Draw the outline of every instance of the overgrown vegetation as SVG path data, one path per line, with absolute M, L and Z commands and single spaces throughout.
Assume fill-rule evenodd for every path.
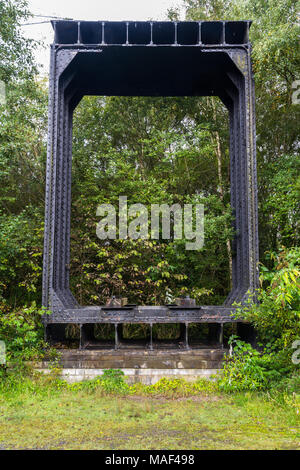
M 258 303 L 249 302 L 250 306 L 243 306 L 240 311 L 239 315 L 252 322 L 265 344 L 275 349 L 286 350 L 287 355 L 292 344 L 300 335 L 300 248 L 296 247 L 289 250 L 283 248 L 277 253 L 267 253 L 266 255 L 273 263 L 273 269 L 269 269 L 265 266 L 261 266 L 261 274 L 260 279 L 261 287 L 258 292 Z
M 225 391 L 258 390 L 270 388 L 274 385 L 285 386 L 290 389 L 295 385 L 295 392 L 300 392 L 299 360 L 297 355 L 296 362 L 292 360 L 295 353 L 294 345 L 299 348 L 298 341 L 300 337 L 300 273 L 299 269 L 300 257 L 299 246 L 288 250 L 283 248 L 277 253 L 267 253 L 267 257 L 273 264 L 273 270 L 261 265 L 260 288 L 257 294 L 258 304 L 249 299 L 249 304 L 238 309 L 237 316 L 251 322 L 258 333 L 260 350 L 253 349 L 249 344 L 244 344 L 235 337 L 231 337 L 231 342 L 234 346 L 234 357 L 225 363 L 223 378 L 221 382 L 221 388 Z
M 188 449 L 299 449 L 299 396 L 281 391 L 236 393 L 229 395 L 221 394 L 217 383 L 203 379 L 193 383 L 177 380 L 163 379 L 151 387 L 140 384 L 128 386 L 119 370 L 107 371 L 103 376 L 92 380 L 70 385 L 58 378 L 56 367 L 50 376 L 38 375 L 34 378 L 24 377 L 22 381 L 13 373 L 8 381 L 0 382 L 0 448 L 8 449 Z

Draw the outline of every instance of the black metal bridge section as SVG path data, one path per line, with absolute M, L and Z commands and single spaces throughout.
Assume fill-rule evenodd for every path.
M 251 46 L 249 42 L 250 21 L 180 22 L 113 22 L 91 21 L 53 21 L 55 37 L 51 50 L 49 117 L 43 284 L 43 305 L 53 313 L 45 317 L 46 335 L 55 339 L 62 327 L 70 323 L 80 325 L 82 333 L 82 345 L 89 324 L 110 323 L 117 326 L 125 322 L 146 323 L 150 325 L 163 322 L 170 323 L 176 322 L 186 326 L 190 323 L 214 323 L 220 325 L 233 322 L 234 302 L 244 302 L 257 287 L 258 277 L 257 185 L 256 178 L 254 86 L 251 64 Z M 218 96 L 228 109 L 230 122 L 230 148 L 231 204 L 235 219 L 235 237 L 232 248 L 232 289 L 224 306 L 200 306 L 175 310 L 167 306 L 121 308 L 109 312 L 104 306 L 90 307 L 79 305 L 69 286 L 71 183 L 72 140 L 72 121 L 73 111 L 84 95 L 125 96 Z

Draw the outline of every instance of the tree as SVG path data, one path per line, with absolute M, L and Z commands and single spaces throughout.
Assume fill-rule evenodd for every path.
M 211 124 L 203 113 L 204 99 L 186 98 L 162 98 L 86 97 L 76 110 L 74 121 L 73 174 L 73 196 L 72 219 L 77 222 L 73 225 L 71 267 L 73 287 L 86 301 L 103 302 L 111 295 L 124 293 L 132 301 L 142 303 L 164 303 L 169 298 L 188 293 L 204 301 L 206 295 L 214 290 L 214 300 L 218 303 L 222 302 L 229 290 L 228 263 L 226 253 L 226 241 L 231 233 L 231 225 L 228 194 L 221 199 L 218 190 L 218 166 L 212 139 L 219 122 Z M 129 204 L 140 202 L 149 207 L 154 203 L 204 203 L 207 210 L 206 231 L 206 244 L 203 252 L 187 253 L 183 244 L 174 240 L 153 242 L 149 241 L 101 242 L 95 236 L 97 204 L 109 202 L 117 206 L 119 195 L 127 195 Z M 221 139 L 226 139 L 228 130 L 226 125 L 219 128 Z M 80 250 L 78 240 L 84 240 Z
M 28 18 L 27 2 L 18 0 L 13 2 L 5 0 L 0 2 L 0 79 L 6 82 L 6 104 L 0 106 L 0 271 L 0 300 L 3 296 L 13 305 L 17 302 L 23 302 L 33 296 L 40 298 L 40 282 L 42 251 L 42 235 L 44 194 L 46 131 L 46 114 L 47 94 L 45 85 L 36 78 L 37 68 L 33 59 L 34 42 L 23 38 L 19 25 L 21 21 Z
M 298 21 L 299 1 L 293 0 L 229 0 L 224 2 L 205 0 L 185 0 L 186 18 L 192 20 L 240 20 L 251 19 L 253 23 L 250 30 L 250 39 L 252 43 L 252 60 L 254 69 L 256 89 L 257 164 L 258 170 L 259 232 L 261 259 L 267 250 L 277 250 L 283 241 L 288 246 L 296 245 L 299 241 L 299 226 L 296 221 L 298 217 L 299 187 L 299 132 L 298 127 L 300 106 L 292 103 L 293 83 L 297 78 L 297 72 L 299 68 L 299 25 Z
M 20 29 L 20 22 L 26 20 L 30 15 L 27 7 L 28 5 L 26 0 L 0 0 L 0 79 L 9 84 L 11 80 L 32 78 L 37 71 L 33 57 L 33 52 L 35 44 L 32 40 L 24 38 Z

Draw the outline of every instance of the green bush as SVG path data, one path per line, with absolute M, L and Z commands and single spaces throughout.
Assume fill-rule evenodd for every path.
M 82 390 L 94 392 L 95 390 L 101 391 L 106 394 L 124 394 L 128 393 L 129 389 L 128 385 L 124 379 L 124 372 L 118 369 L 109 369 L 104 370 L 103 375 L 96 378 L 97 379 L 84 381 L 72 384 L 68 384 L 62 381 L 58 383 L 60 389 L 64 385 L 69 389 L 75 391 L 80 391 Z
M 251 345 L 238 340 L 232 339 L 231 344 L 235 341 L 234 354 L 231 358 L 230 356 L 225 357 L 225 361 L 223 367 L 222 374 L 218 380 L 219 389 L 225 392 L 237 392 L 247 390 L 263 390 L 266 386 L 265 368 L 260 363 L 260 353 L 251 347 Z
M 30 307 L 25 307 L 18 309 L 9 309 L 4 303 L 0 311 L 0 340 L 5 342 L 7 354 L 7 361 L 9 362 L 24 361 L 39 358 L 43 352 L 43 349 L 46 345 L 43 339 L 43 328 L 41 318 L 47 312 L 42 308 L 38 308 L 34 302 Z
M 300 247 L 295 247 L 290 249 L 281 248 L 280 253 L 268 253 L 268 257 L 272 268 L 268 269 L 266 266 L 261 266 L 260 282 L 261 286 L 258 292 L 258 303 L 253 303 L 250 298 L 247 305 L 239 308 L 237 312 L 237 317 L 250 321 L 258 332 L 261 339 L 267 347 L 272 348 L 278 351 L 285 351 L 287 356 L 291 357 L 293 351 L 291 346 L 294 341 L 300 338 Z
M 276 385 L 288 377 L 295 371 L 295 367 L 291 361 L 288 362 L 284 351 L 271 351 L 266 349 L 261 352 L 255 349 L 249 344 L 239 340 L 236 336 L 232 336 L 229 342 L 233 345 L 233 356 L 226 355 L 222 373 L 218 379 L 218 385 L 220 390 L 225 392 L 256 391 L 269 389 Z
M 222 391 L 229 392 L 278 388 L 282 390 L 288 390 L 299 391 L 299 371 L 296 365 L 292 363 L 293 345 L 294 341 L 300 338 L 300 285 L 299 280 L 300 248 L 296 247 L 288 249 L 282 247 L 278 253 L 267 253 L 267 259 L 270 267 L 261 266 L 260 285 L 257 294 L 257 303 L 251 297 L 245 306 L 238 306 L 236 317 L 251 322 L 258 333 L 262 351 L 257 350 L 233 336 L 230 343 L 234 345 L 233 356 L 227 357 L 224 364 L 222 376 L 219 380 L 219 386 Z

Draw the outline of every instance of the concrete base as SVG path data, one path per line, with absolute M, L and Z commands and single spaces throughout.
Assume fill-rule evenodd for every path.
M 192 382 L 204 377 L 208 378 L 218 373 L 219 369 L 120 369 L 124 372 L 126 381 L 129 385 L 140 382 L 146 385 L 151 385 L 157 383 L 161 378 L 180 379 L 184 379 Z M 86 380 L 94 379 L 102 375 L 105 369 L 74 369 L 62 369 L 61 378 L 65 380 L 69 383 L 74 383 Z M 50 373 L 50 369 L 35 369 L 38 371 L 44 373 Z
M 111 369 L 121 369 L 124 373 L 128 382 L 131 383 L 141 382 L 145 384 L 154 384 L 163 377 L 172 378 L 183 378 L 190 381 L 194 381 L 201 377 L 209 377 L 215 374 L 221 369 L 224 356 L 227 350 L 219 348 L 200 348 L 202 349 L 178 350 L 170 349 L 156 350 L 152 351 L 148 350 L 133 350 L 129 349 L 119 350 L 61 350 L 58 363 L 62 370 L 61 375 L 66 380 L 71 383 L 91 379 L 102 375 L 104 370 Z M 39 363 L 31 364 L 35 369 L 41 372 L 49 373 L 51 362 L 46 360 Z

